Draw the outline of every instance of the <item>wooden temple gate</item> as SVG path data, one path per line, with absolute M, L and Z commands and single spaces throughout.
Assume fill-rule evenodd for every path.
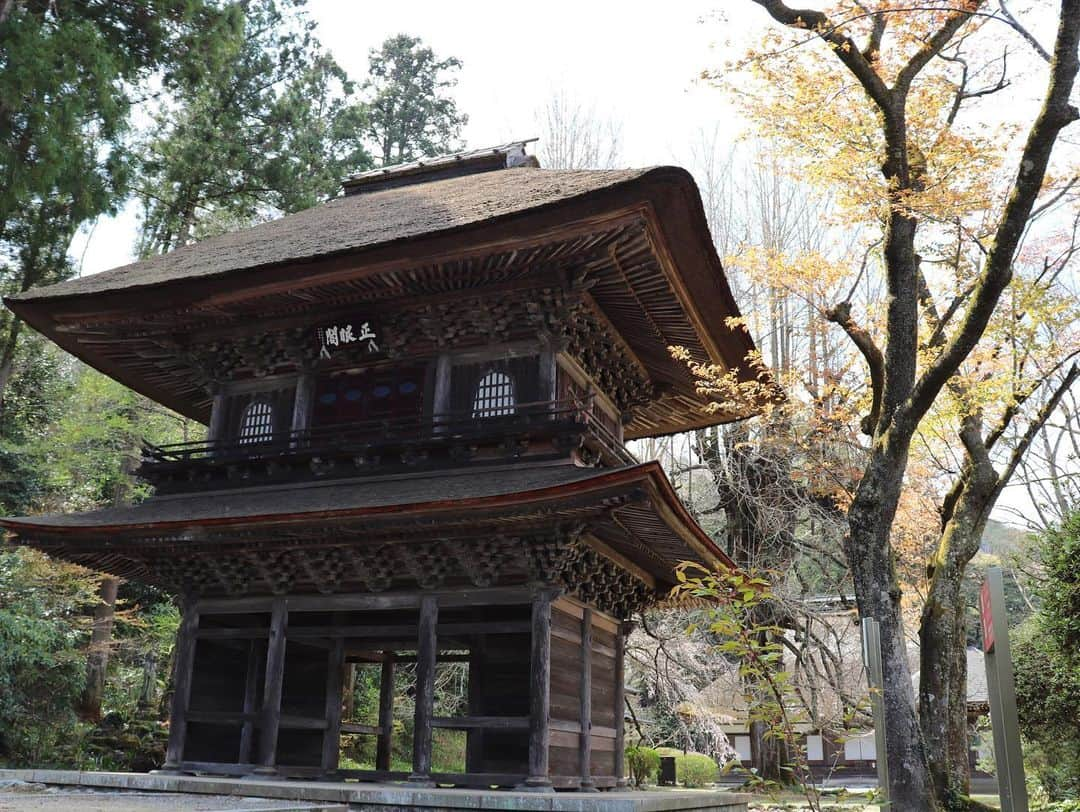
M 542 171 L 517 143 L 357 175 L 345 181 L 345 195 L 305 211 L 107 272 L 17 294 L 4 300 L 27 323 L 92 366 L 209 428 L 205 440 L 147 447 L 138 473 L 155 491 L 145 502 L 82 513 L 0 518 L 15 540 L 84 566 L 169 590 L 182 602 L 167 769 L 184 772 L 321 776 L 540 789 L 606 789 L 623 778 L 623 649 L 627 620 L 668 593 L 682 560 L 711 567 L 730 562 L 682 503 L 657 461 L 637 462 L 625 441 L 687 431 L 746 417 L 758 410 L 763 378 L 719 263 L 693 179 L 683 170 Z M 379 717 L 374 725 L 343 717 L 344 674 L 349 666 L 380 670 Z M 415 672 L 411 769 L 393 769 L 394 685 L 406 668 Z M 450 663 L 468 671 L 464 715 L 437 715 L 437 671 Z M 716 408 L 684 359 L 714 369 L 751 393 Z M 342 737 L 376 737 L 373 770 L 338 769 Z M 461 769 L 439 773 L 433 762 L 434 743 L 443 730 L 465 738 Z
M 606 788 L 622 782 L 623 623 L 549 587 L 496 588 L 422 594 L 371 594 L 196 600 L 187 605 L 178 639 L 170 741 L 165 769 L 236 774 L 345 777 L 476 786 L 552 786 L 551 773 L 557 787 Z M 403 663 L 416 663 L 415 705 L 411 773 L 391 770 L 395 667 Z M 342 722 L 343 677 L 350 662 L 380 668 L 379 721 L 375 727 Z M 435 717 L 435 670 L 442 661 L 468 664 L 468 716 Z M 464 772 L 453 774 L 432 772 L 433 731 L 440 728 L 467 732 Z M 342 734 L 372 735 L 377 738 L 375 770 L 338 770 Z

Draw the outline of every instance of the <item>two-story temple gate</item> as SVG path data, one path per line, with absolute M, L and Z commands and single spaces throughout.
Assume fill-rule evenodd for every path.
M 680 560 L 717 566 L 727 559 L 686 511 L 657 462 L 636 462 L 624 441 L 707 426 L 753 413 L 753 399 L 711 407 L 673 346 L 745 383 L 756 380 L 746 336 L 709 236 L 696 187 L 683 170 L 546 171 L 513 144 L 360 175 L 346 180 L 344 196 L 307 211 L 120 268 L 10 297 L 7 305 L 34 327 L 99 370 L 209 427 L 205 441 L 146 447 L 140 473 L 156 490 L 144 503 L 84 513 L 0 519 L 16 540 L 76 563 L 172 590 L 182 604 L 167 769 L 184 772 L 345 777 L 475 786 L 603 789 L 623 781 L 623 641 L 632 615 L 667 594 Z M 379 672 L 378 719 L 343 719 L 344 678 L 358 667 Z M 360 737 L 375 743 L 364 769 L 341 769 L 342 742 Z M 459 707 L 440 706 L 437 677 L 453 666 L 465 687 Z M 453 770 L 436 763 L 434 744 L 453 730 L 463 754 Z

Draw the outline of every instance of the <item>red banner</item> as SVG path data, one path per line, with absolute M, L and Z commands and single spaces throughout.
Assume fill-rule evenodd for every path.
M 990 653 L 994 647 L 994 629 L 991 608 L 991 601 L 988 581 L 984 581 L 981 588 L 980 595 L 980 601 L 982 628 L 983 649 L 985 653 Z

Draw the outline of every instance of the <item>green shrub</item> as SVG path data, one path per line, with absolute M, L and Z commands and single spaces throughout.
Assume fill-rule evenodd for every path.
M 691 753 L 676 758 L 676 769 L 677 781 L 684 786 L 690 788 L 704 787 L 716 781 L 718 774 L 718 767 L 715 761 L 704 754 Z
M 655 783 L 660 765 L 660 754 L 652 748 L 641 746 L 632 746 L 627 748 L 625 754 L 627 769 L 635 786 L 640 787 L 646 784 Z
M 1053 801 L 1043 801 L 1035 800 L 1030 807 L 1031 812 L 1080 812 L 1080 800 L 1075 800 Z

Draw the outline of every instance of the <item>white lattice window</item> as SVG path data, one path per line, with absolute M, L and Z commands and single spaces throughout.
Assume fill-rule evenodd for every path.
M 474 394 L 472 414 L 473 418 L 479 418 L 514 414 L 515 410 L 515 401 L 514 382 L 510 375 L 497 370 L 490 370 L 479 380 Z
M 273 412 L 271 404 L 265 400 L 256 400 L 247 405 L 242 416 L 238 435 L 240 444 L 246 444 L 266 442 L 272 440 L 274 431 L 273 420 Z

